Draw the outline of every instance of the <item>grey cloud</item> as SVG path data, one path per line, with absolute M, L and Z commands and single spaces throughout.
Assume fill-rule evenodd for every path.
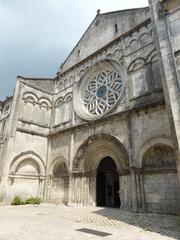
M 54 77 L 59 66 L 65 59 L 78 40 L 96 15 L 96 9 L 101 8 L 103 12 L 122 9 L 125 8 L 138 7 L 147 5 L 147 0 L 139 0 L 137 6 L 137 1 L 132 0 L 122 1 L 116 0 L 112 1 L 108 0 L 93 0 L 89 1 L 85 0 L 68 1 L 64 0 L 33 0 L 29 1 L 19 0 L 0 0 L 0 85 L 0 99 L 12 94 L 17 75 L 44 77 Z

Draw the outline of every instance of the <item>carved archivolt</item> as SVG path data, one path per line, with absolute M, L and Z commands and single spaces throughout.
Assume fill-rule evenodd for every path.
M 39 97 L 35 94 L 31 92 L 25 92 L 23 95 L 23 101 L 26 103 L 30 103 L 34 105 L 37 104 L 35 105 L 39 105 L 40 108 L 44 108 L 48 109 L 52 108 L 52 104 L 50 100 L 48 98 L 44 97 L 37 98 Z
M 60 156 L 60 157 L 55 158 L 52 162 L 50 166 L 48 171 L 48 175 L 56 177 L 60 177 L 60 176 L 68 174 L 69 170 L 68 164 L 66 159 L 65 158 Z
M 170 147 L 172 149 L 173 149 L 173 145 L 171 139 L 169 137 L 163 136 L 153 136 L 155 137 L 151 138 L 144 143 L 140 148 L 136 155 L 135 160 L 136 158 L 137 165 L 138 163 L 141 168 L 143 164 L 143 158 L 146 152 L 152 147 L 158 145 L 162 145 Z
M 162 144 L 157 144 L 155 145 L 154 145 L 147 150 L 143 157 L 143 162 L 142 164 L 144 169 L 153 169 L 166 168 L 176 169 L 176 157 L 174 151 L 174 149 L 169 146 Z
M 102 133 L 100 134 L 94 135 L 89 137 L 79 148 L 75 156 L 73 164 L 73 171 L 91 171 L 96 170 L 100 162 L 103 158 L 108 156 L 112 158 L 115 162 L 117 166 L 118 170 L 127 168 L 129 164 L 128 161 L 128 155 L 126 150 L 123 144 L 115 137 L 108 134 Z

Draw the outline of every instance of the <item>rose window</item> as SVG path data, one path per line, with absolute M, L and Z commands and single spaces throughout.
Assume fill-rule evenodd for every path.
M 73 106 L 76 113 L 80 118 L 87 120 L 93 120 L 98 119 L 107 114 L 115 108 L 118 104 L 124 95 L 124 77 L 122 65 L 116 61 L 111 59 L 106 59 L 96 63 L 87 70 L 74 87 L 73 102 Z
M 120 73 L 116 71 L 110 71 L 106 70 L 108 71 L 104 71 L 99 74 L 95 75 L 91 81 L 88 84 L 85 90 L 84 99 L 84 105 L 90 114 L 97 115 L 101 115 L 105 113 L 112 108 L 112 106 L 116 103 L 119 98 L 119 96 L 122 91 L 122 79 Z

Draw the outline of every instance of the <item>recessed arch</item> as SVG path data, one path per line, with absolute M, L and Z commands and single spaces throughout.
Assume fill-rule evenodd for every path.
M 140 148 L 138 152 L 135 157 L 137 165 L 139 165 L 139 167 L 143 167 L 142 166 L 143 157 L 145 153 L 148 149 L 154 145 L 161 144 L 169 146 L 173 148 L 173 144 L 170 138 L 166 136 L 155 136 L 151 138 L 146 141 Z
M 20 154 L 16 156 L 13 160 L 10 165 L 9 174 L 8 178 L 9 176 L 8 194 L 10 198 L 15 198 L 13 197 L 17 195 L 24 199 L 33 196 L 33 197 L 38 196 L 42 198 L 43 198 L 43 188 L 45 176 L 45 168 L 43 160 L 35 153 L 31 151 L 27 151 Z
M 50 165 L 48 172 L 49 173 L 47 174 L 52 176 L 53 175 L 53 171 L 56 165 L 57 166 L 59 164 L 64 163 L 65 164 L 68 171 L 69 171 L 69 168 L 67 160 L 63 157 L 62 156 L 58 156 L 60 157 L 55 158 Z
M 156 169 L 156 170 L 161 168 L 168 169 L 175 169 L 176 171 L 176 157 L 174 149 L 168 145 L 158 143 L 152 146 L 144 153 L 143 158 L 142 166 L 144 170 L 149 169 Z
M 38 96 L 35 94 L 31 92 L 25 92 L 23 95 L 23 99 L 24 101 L 28 101 L 28 99 L 32 99 L 34 103 L 35 101 L 37 104 L 38 100 Z
M 64 101 L 67 102 L 72 100 L 72 93 L 70 92 L 71 93 L 67 93 L 64 97 Z
M 51 102 L 48 98 L 42 97 L 39 99 L 39 104 L 42 105 L 44 104 L 49 108 L 53 107 L 52 106 Z
M 142 168 L 144 188 L 145 204 L 147 210 L 151 212 L 163 212 L 167 213 L 168 212 L 175 213 L 179 211 L 180 207 L 177 195 L 178 196 L 180 192 L 180 187 L 178 183 L 177 169 L 176 162 L 177 159 L 174 148 L 171 146 L 167 139 L 152 139 L 144 148 L 142 162 Z M 176 202 L 176 204 L 173 203 Z
M 128 67 L 128 72 L 131 72 L 137 70 L 141 68 L 145 65 L 145 59 L 143 58 L 138 58 L 134 60 L 133 60 Z
M 39 174 L 41 175 L 45 175 L 45 167 L 44 163 L 40 157 L 36 154 L 32 152 L 25 152 L 27 153 L 22 153 L 16 156 L 13 160 L 10 166 L 10 171 L 11 173 L 15 173 L 19 165 L 24 161 L 31 159 L 32 162 L 33 160 L 38 167 L 39 169 Z
M 158 55 L 157 50 L 153 49 L 147 56 L 146 59 L 146 63 L 158 61 Z
M 63 97 L 59 97 L 55 102 L 54 106 L 56 107 L 60 105 L 64 102 Z
M 51 183 L 50 186 L 50 190 L 51 194 L 49 197 L 49 201 L 58 203 L 56 202 L 63 204 L 67 204 L 68 202 L 69 183 L 69 168 L 67 160 L 64 157 L 60 156 L 56 158 L 55 158 L 50 165 L 48 172 L 48 177 L 49 175 Z
M 108 156 L 112 158 L 115 162 L 117 167 L 117 170 L 128 168 L 129 163 L 128 160 L 128 156 L 127 151 L 122 142 L 114 136 L 105 133 L 101 133 L 99 134 L 93 135 L 89 137 L 88 138 L 79 148 L 76 153 L 73 165 L 73 171 L 93 171 L 97 169 L 99 164 L 102 159 Z

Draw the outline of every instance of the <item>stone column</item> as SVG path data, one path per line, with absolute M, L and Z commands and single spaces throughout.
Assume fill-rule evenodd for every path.
M 73 183 L 73 174 L 71 173 L 69 173 L 69 192 L 68 201 L 68 205 L 72 205 L 73 203 L 73 186 L 74 188 Z
M 38 194 L 42 201 L 43 200 L 44 201 L 43 191 L 44 187 L 44 179 L 41 175 L 39 178 L 39 185 Z
M 52 187 L 53 175 L 49 175 L 46 179 L 46 188 L 45 201 L 48 201 L 49 203 L 51 194 Z
M 145 211 L 145 196 L 144 189 L 143 174 L 143 169 L 141 168 L 137 168 L 136 171 L 136 180 L 137 180 L 136 182 L 138 190 L 138 208 L 143 211 Z
M 90 201 L 90 205 L 92 206 L 96 206 L 96 177 L 97 173 L 95 169 L 94 172 L 93 170 L 90 174 L 89 183 L 89 189 Z
M 138 210 L 137 197 L 137 190 L 136 175 L 136 168 L 134 167 L 130 167 L 131 183 L 131 195 L 132 207 L 132 211 L 136 211 Z

